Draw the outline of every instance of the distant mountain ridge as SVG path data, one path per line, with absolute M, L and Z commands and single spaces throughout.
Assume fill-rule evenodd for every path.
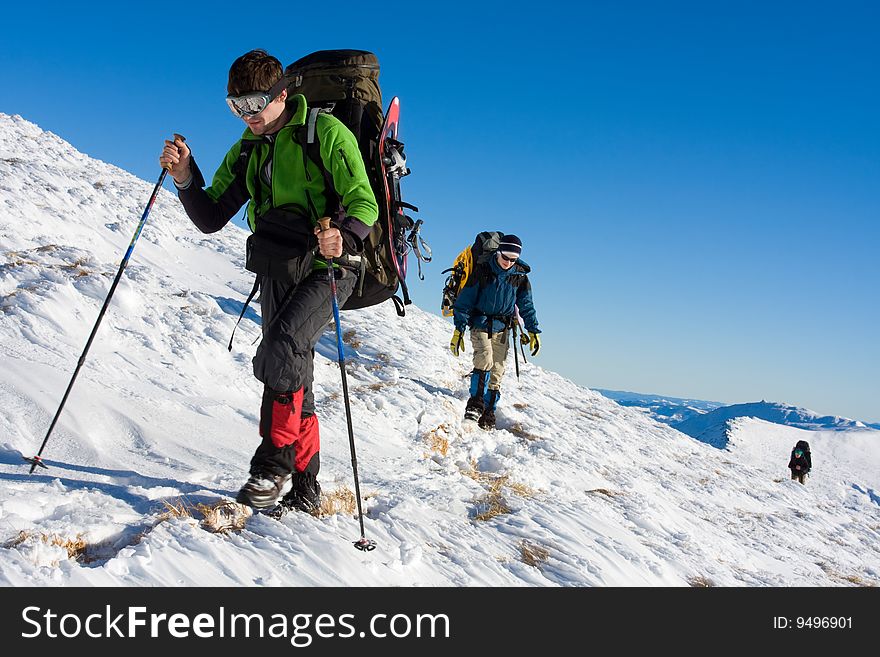
M 822 415 L 807 409 L 783 403 L 762 401 L 730 405 L 725 405 L 719 402 L 616 390 L 593 389 L 623 406 L 640 410 L 657 421 L 668 425 L 705 443 L 721 448 L 726 446 L 737 418 L 750 417 L 782 425 L 807 430 L 841 431 L 855 429 L 871 429 L 880 430 L 880 424 L 870 424 L 840 416 Z
M 686 398 L 677 398 L 668 396 L 594 388 L 595 391 L 623 406 L 642 410 L 658 422 L 674 426 L 695 416 L 700 416 L 723 406 L 722 402 L 709 401 Z
M 872 428 L 862 422 L 840 416 L 820 415 L 810 410 L 782 403 L 762 401 L 746 403 L 721 407 L 699 416 L 693 416 L 686 420 L 673 425 L 676 429 L 701 441 L 717 447 L 725 447 L 731 433 L 731 422 L 737 418 L 746 417 L 756 418 L 778 424 L 814 431 L 821 430 L 842 431 L 846 430 Z

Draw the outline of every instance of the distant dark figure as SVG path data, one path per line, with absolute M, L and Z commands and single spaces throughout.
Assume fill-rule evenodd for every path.
M 810 448 L 806 440 L 800 440 L 792 451 L 790 460 L 788 467 L 791 471 L 791 479 L 798 480 L 801 484 L 805 484 L 805 479 L 811 468 L 811 459 Z

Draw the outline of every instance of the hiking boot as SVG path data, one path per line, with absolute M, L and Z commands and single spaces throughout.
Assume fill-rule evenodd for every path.
M 257 510 L 265 509 L 274 505 L 290 475 L 275 475 L 267 473 L 252 474 L 236 496 L 236 502 L 250 506 Z
M 482 396 L 473 396 L 468 399 L 464 416 L 465 420 L 470 420 L 477 421 L 481 416 L 484 410 L 484 401 Z
M 278 506 L 283 508 L 283 512 L 294 510 L 300 511 L 314 515 L 319 511 L 320 503 L 321 487 L 314 474 L 307 472 L 293 474 L 291 478 L 292 487 L 280 501 Z
M 482 429 L 486 430 L 495 429 L 496 419 L 494 410 L 490 409 L 486 409 L 479 418 L 478 422 L 478 426 Z
M 496 419 L 495 416 L 495 410 L 501 395 L 500 390 L 494 389 L 488 389 L 485 394 L 483 407 L 485 407 L 478 421 L 479 427 L 487 430 L 495 428 Z

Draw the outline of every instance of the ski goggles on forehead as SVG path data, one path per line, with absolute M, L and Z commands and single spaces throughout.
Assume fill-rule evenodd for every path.
M 267 91 L 256 91 L 241 95 L 233 95 L 231 94 L 226 97 L 226 102 L 231 111 L 238 117 L 247 116 L 255 116 L 264 110 L 281 92 L 287 86 L 288 80 L 285 75 Z

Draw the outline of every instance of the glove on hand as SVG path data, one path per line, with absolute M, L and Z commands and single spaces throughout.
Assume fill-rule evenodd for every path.
M 450 349 L 453 355 L 457 357 L 460 352 L 464 350 L 464 345 L 463 336 L 461 331 L 455 328 L 452 338 L 450 342 Z
M 523 345 L 528 344 L 531 351 L 531 356 L 536 356 L 540 350 L 541 344 L 539 334 L 532 332 L 528 332 L 528 335 L 524 334 L 521 335 L 520 339 Z

